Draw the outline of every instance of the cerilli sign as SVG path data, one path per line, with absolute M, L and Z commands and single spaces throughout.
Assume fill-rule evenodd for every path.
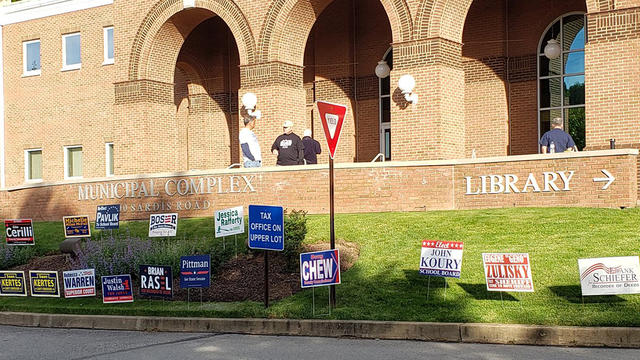
M 151 179 L 101 183 L 82 184 L 78 185 L 78 201 L 95 201 L 99 200 L 128 201 L 122 208 L 122 212 L 145 212 L 175 210 L 205 210 L 211 208 L 211 200 L 201 199 L 207 195 L 253 193 L 257 192 L 255 185 L 255 175 L 233 175 L 224 177 L 220 176 L 199 177 L 157 180 L 159 179 Z M 173 198 L 177 198 L 177 201 L 165 201 Z

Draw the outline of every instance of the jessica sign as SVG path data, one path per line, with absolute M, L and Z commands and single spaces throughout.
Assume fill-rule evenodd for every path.
M 244 222 L 243 207 L 241 206 L 222 210 L 215 211 L 215 238 L 221 237 L 244 233 Z
M 529 257 L 529 253 L 482 253 L 487 289 L 489 291 L 534 292 Z
M 444 277 L 460 278 L 463 252 L 463 242 L 445 241 L 423 240 L 420 265 L 420 274 L 425 275 Z
M 638 277 L 640 273 L 640 265 L 638 256 L 629 256 L 627 257 L 615 257 L 601 258 L 579 259 L 578 262 L 580 274 L 582 294 L 586 296 L 591 295 L 640 294 L 640 283 Z
M 301 284 L 301 288 L 340 284 L 340 270 L 339 251 L 335 249 L 333 250 L 321 251 L 317 252 L 305 253 L 300 254 L 300 262 Z

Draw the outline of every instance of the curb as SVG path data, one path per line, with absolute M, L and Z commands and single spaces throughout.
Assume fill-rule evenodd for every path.
M 640 328 L 624 327 L 584 327 L 495 324 L 405 322 L 322 320 L 200 318 L 186 318 L 134 316 L 82 315 L 0 312 L 0 325 L 35 327 L 138 331 L 185 332 L 204 332 L 261 335 L 343 337 L 363 339 L 410 340 L 473 343 L 600 347 L 613 347 L 640 348 Z

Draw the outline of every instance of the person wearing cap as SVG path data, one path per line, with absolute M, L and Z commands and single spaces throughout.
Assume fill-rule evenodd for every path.
M 304 146 L 304 158 L 307 164 L 317 164 L 317 154 L 321 154 L 321 148 L 320 143 L 311 137 L 312 133 L 310 129 L 306 129 L 304 132 L 302 141 Z
M 239 140 L 243 156 L 243 164 L 245 168 L 256 167 L 261 167 L 261 150 L 256 136 L 253 130 L 255 126 L 256 120 L 254 117 L 246 117 L 244 120 L 244 126 L 239 133 Z
M 277 155 L 277 165 L 285 166 L 288 165 L 298 165 L 303 164 L 304 154 L 304 146 L 302 141 L 299 136 L 293 133 L 293 123 L 287 119 L 283 124 L 284 133 L 277 137 L 271 148 L 273 154 Z

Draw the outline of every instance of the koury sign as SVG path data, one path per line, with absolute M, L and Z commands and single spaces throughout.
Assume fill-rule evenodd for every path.
M 461 268 L 462 264 L 463 248 L 463 242 L 446 241 L 422 240 L 422 245 L 420 267 L 419 274 L 426 275 L 444 277 L 460 278 Z
M 640 293 L 640 282 L 638 276 L 640 273 L 640 262 L 638 256 L 628 256 L 626 257 L 618 257 L 579 259 L 578 262 L 580 274 L 582 296 L 593 295 L 636 294 Z
M 573 171 L 559 171 L 555 172 L 544 172 L 540 174 L 529 173 L 525 181 L 514 174 L 494 175 L 486 175 L 474 177 L 468 176 L 464 178 L 466 189 L 465 195 L 502 194 L 536 192 L 547 192 L 570 191 L 570 182 L 576 172 Z
M 243 193 L 257 192 L 252 181 L 256 180 L 254 175 L 243 175 L 241 176 L 215 177 L 200 177 L 176 179 L 170 179 L 163 182 L 165 183 L 159 183 L 151 179 L 144 181 L 132 181 L 108 183 L 88 184 L 78 185 L 78 201 L 92 200 L 121 199 L 136 199 L 158 197 L 188 196 L 212 194 Z

